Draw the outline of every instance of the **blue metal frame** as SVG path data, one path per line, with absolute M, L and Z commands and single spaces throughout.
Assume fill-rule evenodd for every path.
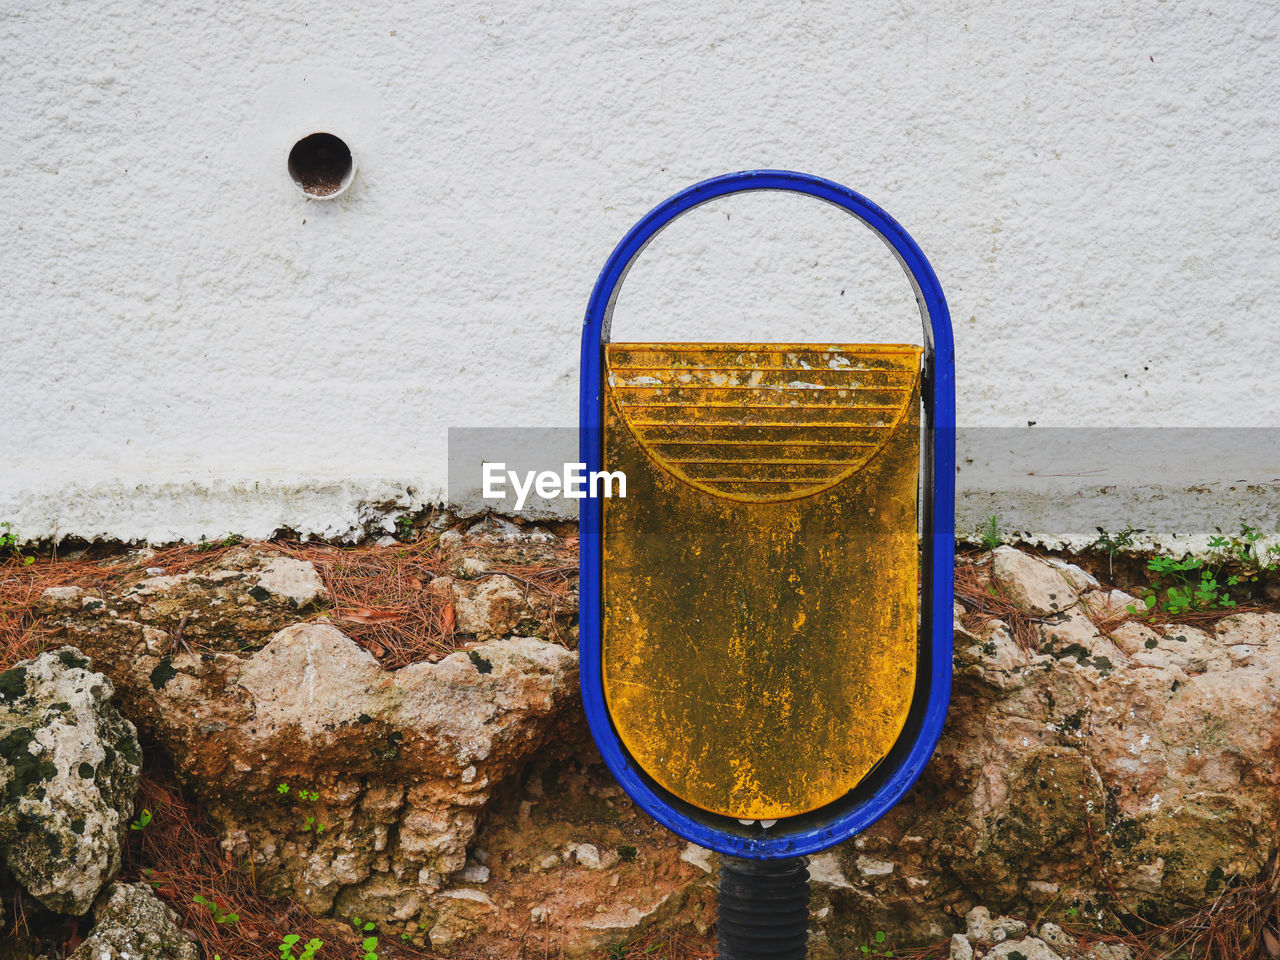
M 932 754 L 944 724 L 951 687 L 954 548 L 955 406 L 954 347 L 949 313 L 939 282 L 919 246 L 898 223 L 872 202 L 844 186 L 822 178 L 790 171 L 757 170 L 729 174 L 700 182 L 665 200 L 636 223 L 612 252 L 596 282 L 585 317 L 581 359 L 580 455 L 588 472 L 602 469 L 602 400 L 603 345 L 608 341 L 612 311 L 621 282 L 643 249 L 663 228 L 688 210 L 719 197 L 753 190 L 780 190 L 809 195 L 841 207 L 876 233 L 892 251 L 913 285 L 924 326 L 925 362 L 922 387 L 925 433 L 922 456 L 926 495 L 922 518 L 924 595 L 917 685 L 908 722 L 893 750 L 860 787 L 844 799 L 813 813 L 778 821 L 772 828 L 746 827 L 731 819 L 694 808 L 662 789 L 631 760 L 612 726 L 604 698 L 601 664 L 602 500 L 589 497 L 581 501 L 580 610 L 580 679 L 588 724 L 607 766 L 634 801 L 658 822 L 699 845 L 733 856 L 770 860 L 823 850 L 861 831 L 885 814 L 914 783 Z

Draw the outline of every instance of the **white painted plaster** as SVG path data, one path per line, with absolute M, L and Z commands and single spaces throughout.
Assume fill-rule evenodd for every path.
M 961 421 L 968 425 L 1109 426 L 1272 425 L 1279 414 L 1280 15 L 1269 1 L 1086 3 L 738 2 L 354 3 L 76 4 L 15 0 L 0 15 L 3 246 L 0 250 L 0 513 L 23 538 L 74 535 L 166 540 L 290 528 L 334 537 L 444 496 L 447 427 L 575 424 L 579 327 L 588 292 L 607 253 L 636 218 L 667 195 L 705 176 L 764 165 L 813 171 L 851 185 L 882 205 L 913 233 L 939 272 L 957 324 Z M 616 338 L 901 339 L 916 329 L 906 284 L 883 248 L 840 212 L 800 198 L 755 196 L 720 201 L 676 225 L 644 254 L 618 304 Z M 1139 524 L 1157 507 L 1185 520 L 1193 510 L 1277 515 L 1271 453 L 1245 449 L 1238 477 L 1205 457 L 1112 492 L 1026 490 L 1017 475 L 961 475 L 963 527 L 994 505 L 1035 527 L 1037 497 L 1079 498 L 1081 523 L 1122 502 Z M 359 174 L 343 198 L 317 203 L 298 196 L 285 169 L 291 143 L 316 129 L 340 134 L 359 158 Z

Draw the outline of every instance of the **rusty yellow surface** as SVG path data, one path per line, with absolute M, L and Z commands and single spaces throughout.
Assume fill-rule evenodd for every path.
M 911 345 L 687 344 L 614 343 L 606 346 L 605 465 L 627 474 L 627 498 L 604 500 L 603 665 L 605 697 L 619 735 L 638 764 L 664 788 L 700 808 L 742 819 L 774 819 L 814 810 L 849 792 L 889 750 L 905 722 L 914 686 L 917 650 L 918 566 L 917 508 L 921 347 Z

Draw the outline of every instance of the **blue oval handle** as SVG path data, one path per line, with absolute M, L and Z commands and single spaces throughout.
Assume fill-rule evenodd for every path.
M 602 614 L 602 503 L 598 498 L 583 499 L 580 520 L 580 678 L 587 722 L 607 766 L 634 801 L 657 821 L 697 844 L 733 856 L 764 859 L 798 856 L 823 850 L 856 834 L 885 814 L 916 781 L 936 746 L 945 720 L 951 687 L 954 556 L 955 398 L 954 347 L 950 316 L 941 287 L 930 264 L 911 236 L 881 208 L 847 187 L 819 177 L 790 171 L 754 169 L 704 180 L 668 198 L 640 219 L 614 248 L 596 282 L 586 312 L 581 351 L 580 456 L 588 472 L 602 470 L 603 354 L 618 290 L 637 257 L 662 229 L 687 211 L 722 196 L 757 190 L 779 190 L 809 195 L 837 205 L 866 225 L 890 248 L 911 283 L 922 316 L 925 350 L 922 392 L 926 441 L 921 448 L 926 489 L 922 522 L 925 555 L 920 666 L 911 712 L 897 745 L 868 779 L 874 786 L 813 813 L 780 821 L 771 829 L 743 827 L 733 820 L 695 809 L 659 787 L 631 760 L 612 725 L 604 699 L 600 654 Z

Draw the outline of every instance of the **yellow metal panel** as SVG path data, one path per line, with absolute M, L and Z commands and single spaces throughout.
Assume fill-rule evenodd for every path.
M 639 765 L 663 787 L 700 808 L 742 819 L 775 819 L 814 810 L 850 791 L 889 750 L 905 723 L 915 682 L 918 598 L 919 348 L 913 345 L 685 344 L 616 343 L 606 346 L 605 468 L 626 471 L 627 498 L 604 501 L 603 664 L 605 697 L 619 736 Z

